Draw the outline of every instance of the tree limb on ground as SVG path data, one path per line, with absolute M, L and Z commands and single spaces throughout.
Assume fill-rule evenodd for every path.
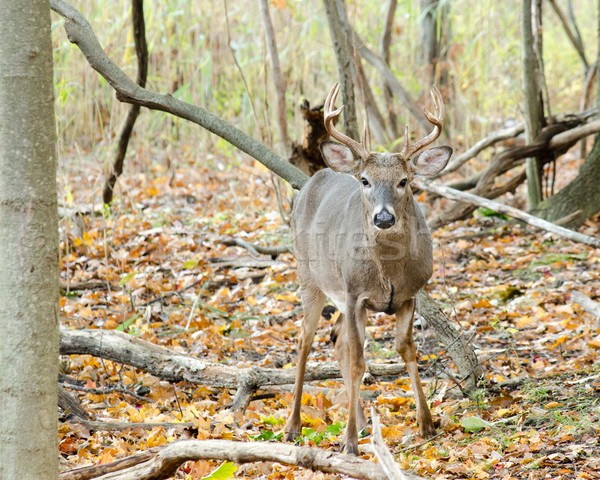
M 302 447 L 270 442 L 267 449 L 264 442 L 254 442 L 250 443 L 221 440 L 184 440 L 170 444 L 156 452 L 149 451 L 107 464 L 84 468 L 65 473 L 60 476 L 60 480 L 85 480 L 93 478 L 99 480 L 123 480 L 127 479 L 146 480 L 166 479 L 172 477 L 183 463 L 187 461 L 212 460 L 224 460 L 239 463 L 263 462 L 267 461 L 293 465 L 316 471 L 328 473 L 347 475 L 353 478 L 369 480 L 390 480 L 379 464 L 357 457 L 314 448 Z M 404 478 L 415 480 L 422 478 L 410 472 L 403 471 Z
M 203 108 L 179 100 L 168 94 L 160 94 L 141 87 L 131 80 L 107 55 L 102 48 L 90 24 L 80 12 L 63 0 L 50 0 L 51 8 L 65 19 L 64 27 L 70 42 L 78 46 L 91 66 L 116 90 L 117 100 L 166 112 L 185 119 L 197 124 L 224 139 L 260 162 L 289 183 L 294 189 L 300 189 L 309 179 L 304 173 L 278 156 L 264 145 L 232 125 Z
M 183 381 L 218 388 L 237 388 L 243 384 L 256 389 L 261 386 L 294 384 L 295 369 L 260 368 L 254 367 L 242 369 L 225 365 L 209 363 L 194 357 L 159 346 L 116 330 L 69 330 L 61 327 L 60 355 L 87 354 L 136 367 L 157 377 L 172 382 Z M 342 376 L 336 362 L 320 362 L 307 365 L 306 381 L 338 379 Z M 405 372 L 404 364 L 385 364 L 369 363 L 366 370 L 374 376 L 389 376 L 398 375 Z
M 432 184 L 425 184 L 421 182 L 417 182 L 418 188 L 450 199 L 469 203 L 480 207 L 484 207 L 496 212 L 513 217 L 539 229 L 547 231 L 561 237 L 577 242 L 586 244 L 600 249 L 600 239 L 571 230 L 557 225 L 535 216 L 531 215 L 516 208 L 466 192 L 462 192 L 445 186 Z
M 285 253 L 293 253 L 291 247 L 287 245 L 263 246 L 253 243 L 247 242 L 235 237 L 231 237 L 229 238 L 224 238 L 220 241 L 225 245 L 230 246 L 238 246 L 247 250 L 253 255 L 257 255 L 261 254 L 271 256 L 273 260 L 279 255 Z

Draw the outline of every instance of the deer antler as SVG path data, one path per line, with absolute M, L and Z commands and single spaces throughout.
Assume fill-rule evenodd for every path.
M 408 159 L 436 140 L 441 135 L 443 124 L 444 106 L 441 94 L 437 87 L 433 86 L 430 92 L 434 107 L 434 113 L 424 107 L 424 114 L 429 122 L 433 124 L 434 128 L 431 133 L 414 144 L 409 144 L 408 127 L 405 128 L 405 137 L 403 147 L 400 154 L 403 158 Z
M 326 130 L 332 138 L 352 149 L 353 153 L 361 158 L 367 157 L 370 154 L 364 145 L 343 134 L 336 129 L 334 125 L 334 121 L 340 114 L 343 110 L 344 106 L 343 105 L 337 109 L 334 109 L 335 101 L 339 92 L 339 84 L 337 81 L 332 87 L 326 99 L 324 106 L 324 123 Z

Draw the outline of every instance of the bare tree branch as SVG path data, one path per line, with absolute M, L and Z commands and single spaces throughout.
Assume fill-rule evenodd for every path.
M 108 205 L 112 202 L 115 184 L 118 178 L 122 173 L 123 169 L 124 161 L 127 151 L 130 138 L 141 107 L 139 104 L 132 104 L 120 132 L 119 137 L 117 153 L 112 166 L 112 169 L 103 187 L 103 202 Z M 143 0 L 132 0 L 132 19 L 134 34 L 134 39 L 137 61 L 137 83 L 141 88 L 145 88 L 148 72 L 148 50 L 145 32 L 145 26 L 143 6 Z
M 181 101 L 168 94 L 161 94 L 153 92 L 141 87 L 131 80 L 104 52 L 88 21 L 75 9 L 69 4 L 63 0 L 51 0 L 51 8 L 65 19 L 64 27 L 70 41 L 78 46 L 92 67 L 116 90 L 118 99 L 123 102 L 142 105 L 148 108 L 167 112 L 195 123 L 224 139 L 260 162 L 289 183 L 294 189 L 300 189 L 306 182 L 308 178 L 305 174 L 295 167 L 282 159 L 264 145 L 230 124 L 201 107 L 192 105 Z
M 397 78 L 383 59 L 367 47 L 367 46 L 354 31 L 354 36 L 359 52 L 364 59 L 376 68 L 379 73 L 392 92 L 408 110 L 413 117 L 417 122 L 425 131 L 429 131 L 430 125 L 424 115 L 422 110 L 407 91 L 400 83 Z
M 589 63 L 586 56 L 584 47 L 580 35 L 579 37 L 573 29 L 572 29 L 566 16 L 557 3 L 556 0 L 548 0 L 551 6 L 557 15 L 562 24 L 566 34 L 580 57 L 586 71 L 589 69 Z
M 524 132 L 524 124 L 517 124 L 517 125 L 496 131 L 484 138 L 480 140 L 471 147 L 461 154 L 453 158 L 452 160 L 445 169 L 433 178 L 438 178 L 454 172 L 467 162 L 476 156 L 484 150 L 497 143 L 510 138 L 513 138 Z

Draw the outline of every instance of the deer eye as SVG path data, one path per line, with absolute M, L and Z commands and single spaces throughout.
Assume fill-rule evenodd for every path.
M 399 188 L 403 188 L 405 187 L 407 183 L 407 179 L 405 179 L 407 178 L 403 179 L 399 182 L 398 186 Z
M 361 182 L 365 187 L 369 187 L 370 185 L 369 181 L 364 177 L 361 178 Z

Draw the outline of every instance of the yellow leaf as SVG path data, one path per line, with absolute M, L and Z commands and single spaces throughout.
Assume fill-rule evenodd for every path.
M 276 294 L 274 298 L 281 301 L 285 301 L 291 303 L 297 303 L 299 300 L 295 293 L 293 292 L 289 292 L 285 294 Z
M 91 236 L 87 231 L 83 233 L 83 244 L 87 246 L 91 246 L 93 242 L 92 236 Z
M 166 443 L 167 439 L 165 433 L 164 428 L 160 427 L 156 427 L 149 434 L 147 439 L 147 443 L 148 447 L 160 446 Z
M 484 298 L 478 300 L 473 303 L 473 307 L 476 308 L 487 308 L 492 306 L 489 300 Z
M 531 324 L 534 320 L 531 316 L 527 315 L 525 315 L 515 320 L 515 325 L 518 329 L 522 329 Z
M 555 348 L 561 345 L 566 342 L 566 341 L 569 337 L 566 335 L 564 335 L 555 340 L 555 341 L 551 347 L 549 348 Z
M 145 189 L 145 192 L 147 196 L 152 197 L 156 196 L 159 194 L 159 190 L 155 187 L 154 186 L 150 186 Z
M 588 346 L 595 349 L 600 349 L 600 340 L 595 339 L 591 339 L 588 343 Z

